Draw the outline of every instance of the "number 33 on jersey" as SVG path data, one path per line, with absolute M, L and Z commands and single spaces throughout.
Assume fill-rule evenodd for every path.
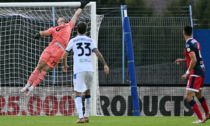
M 71 39 L 65 51 L 70 52 L 72 49 L 74 54 L 73 56 L 74 60 L 74 73 L 78 73 L 84 71 L 90 71 L 94 72 L 94 68 L 92 58 L 93 50 L 97 48 L 94 40 L 84 35 L 80 35 L 72 39 Z

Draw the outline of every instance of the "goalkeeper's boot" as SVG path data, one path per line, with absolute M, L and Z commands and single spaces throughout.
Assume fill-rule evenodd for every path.
M 84 117 L 83 119 L 84 123 L 89 123 L 89 118 L 88 117 Z
M 192 123 L 205 123 L 205 119 L 200 120 L 200 119 L 197 120 Z
M 74 123 L 84 123 L 84 122 L 83 118 L 81 118 L 79 119 Z
M 24 87 L 24 89 L 23 87 L 20 91 L 21 93 L 25 93 L 29 91 L 29 89 Z
M 30 96 L 31 91 L 27 90 L 29 91 L 25 92 L 25 94 L 27 97 Z

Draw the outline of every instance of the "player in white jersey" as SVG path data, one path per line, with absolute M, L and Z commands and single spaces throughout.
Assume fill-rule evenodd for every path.
M 76 123 L 88 123 L 89 121 L 88 116 L 89 118 L 90 100 L 90 89 L 92 84 L 94 69 L 92 57 L 93 53 L 91 52 L 94 52 L 97 56 L 104 66 L 104 70 L 105 74 L 109 74 L 109 68 L 106 63 L 103 57 L 97 48 L 95 43 L 93 39 L 90 38 L 85 35 L 87 28 L 87 24 L 83 22 L 79 22 L 77 26 L 77 30 L 78 36 L 73 39 L 71 39 L 67 46 L 66 51 L 63 55 L 62 59 L 63 61 L 63 71 L 66 72 L 68 67 L 67 62 L 67 56 L 70 52 L 72 49 L 74 54 L 73 57 L 74 63 L 73 67 L 74 71 L 74 81 L 75 101 L 76 107 L 79 114 L 79 120 L 76 121 Z M 83 109 L 82 100 L 82 93 L 86 94 L 85 95 L 85 113 L 83 116 L 83 112 L 82 107 Z

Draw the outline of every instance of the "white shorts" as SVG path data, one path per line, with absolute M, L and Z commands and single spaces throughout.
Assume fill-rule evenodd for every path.
M 74 74 L 74 82 L 73 80 L 74 84 L 74 91 L 78 92 L 82 92 L 80 93 L 87 91 L 85 90 L 90 89 L 93 82 L 93 72 L 89 71 L 86 71 L 82 72 Z

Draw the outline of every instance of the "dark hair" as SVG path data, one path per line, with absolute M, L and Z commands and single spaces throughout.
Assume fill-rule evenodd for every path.
M 87 24 L 85 22 L 81 22 L 77 24 L 77 29 L 80 34 L 85 34 L 85 33 L 87 29 Z
M 192 27 L 190 26 L 185 26 L 184 29 L 185 34 L 189 36 L 193 35 L 192 34 Z

